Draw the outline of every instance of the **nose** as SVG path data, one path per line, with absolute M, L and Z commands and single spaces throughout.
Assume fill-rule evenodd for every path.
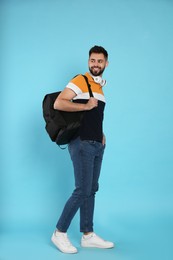
M 98 67 L 98 62 L 96 60 L 94 63 L 94 67 Z

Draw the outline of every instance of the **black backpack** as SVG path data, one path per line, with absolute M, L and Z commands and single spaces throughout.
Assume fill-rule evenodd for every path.
M 57 97 L 61 92 L 61 91 L 57 92 L 56 92 L 45 95 L 45 96 L 42 103 L 43 115 L 46 124 L 45 128 L 52 141 L 58 143 L 56 144 L 61 145 L 68 144 L 72 139 L 78 130 L 80 126 L 84 113 L 84 111 L 76 112 L 68 112 L 57 110 L 53 108 L 54 103 Z M 93 95 L 90 84 L 89 85 L 88 79 L 85 75 L 81 75 L 85 78 L 87 84 L 90 97 L 93 97 Z

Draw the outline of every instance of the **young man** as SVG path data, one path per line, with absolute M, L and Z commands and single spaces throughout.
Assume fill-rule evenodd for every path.
M 54 104 L 54 108 L 64 111 L 85 111 L 81 126 L 79 131 L 69 145 L 69 152 L 73 163 L 75 182 L 75 188 L 71 196 L 66 203 L 61 215 L 56 226 L 56 229 L 52 236 L 52 241 L 58 249 L 64 253 L 77 253 L 77 249 L 72 245 L 67 235 L 67 231 L 73 218 L 78 210 L 80 209 L 80 230 L 83 234 L 81 241 L 81 246 L 86 247 L 109 248 L 115 247 L 113 243 L 102 239 L 94 233 L 93 226 L 94 205 L 95 199 L 95 194 L 98 190 L 98 183 L 105 146 L 105 137 L 103 133 L 103 117 L 105 104 L 105 100 L 102 88 L 106 82 L 102 77 L 104 70 L 108 65 L 108 53 L 102 46 L 95 46 L 90 49 L 88 62 L 89 72 L 85 73 L 91 86 L 94 97 L 89 96 L 87 85 L 83 76 L 79 75 L 71 80 L 56 100 Z

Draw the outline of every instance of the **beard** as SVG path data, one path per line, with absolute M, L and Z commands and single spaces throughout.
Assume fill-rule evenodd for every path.
M 105 66 L 102 70 L 101 68 L 97 66 L 98 67 L 92 66 L 94 67 L 89 67 L 89 69 L 90 73 L 94 76 L 101 76 L 103 73 L 105 69 Z

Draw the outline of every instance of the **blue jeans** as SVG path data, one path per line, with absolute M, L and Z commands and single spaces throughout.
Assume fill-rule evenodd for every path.
M 80 140 L 80 137 L 70 142 L 69 147 L 69 152 L 73 163 L 74 169 L 75 184 L 75 188 L 71 196 L 66 203 L 62 213 L 58 222 L 56 226 L 58 230 L 62 232 L 66 232 L 70 224 L 78 209 L 80 209 L 80 232 L 93 232 L 93 220 L 94 210 L 95 194 L 98 190 L 99 186 L 98 180 L 99 180 L 100 173 L 102 161 L 105 146 L 100 142 L 84 140 L 84 141 Z

